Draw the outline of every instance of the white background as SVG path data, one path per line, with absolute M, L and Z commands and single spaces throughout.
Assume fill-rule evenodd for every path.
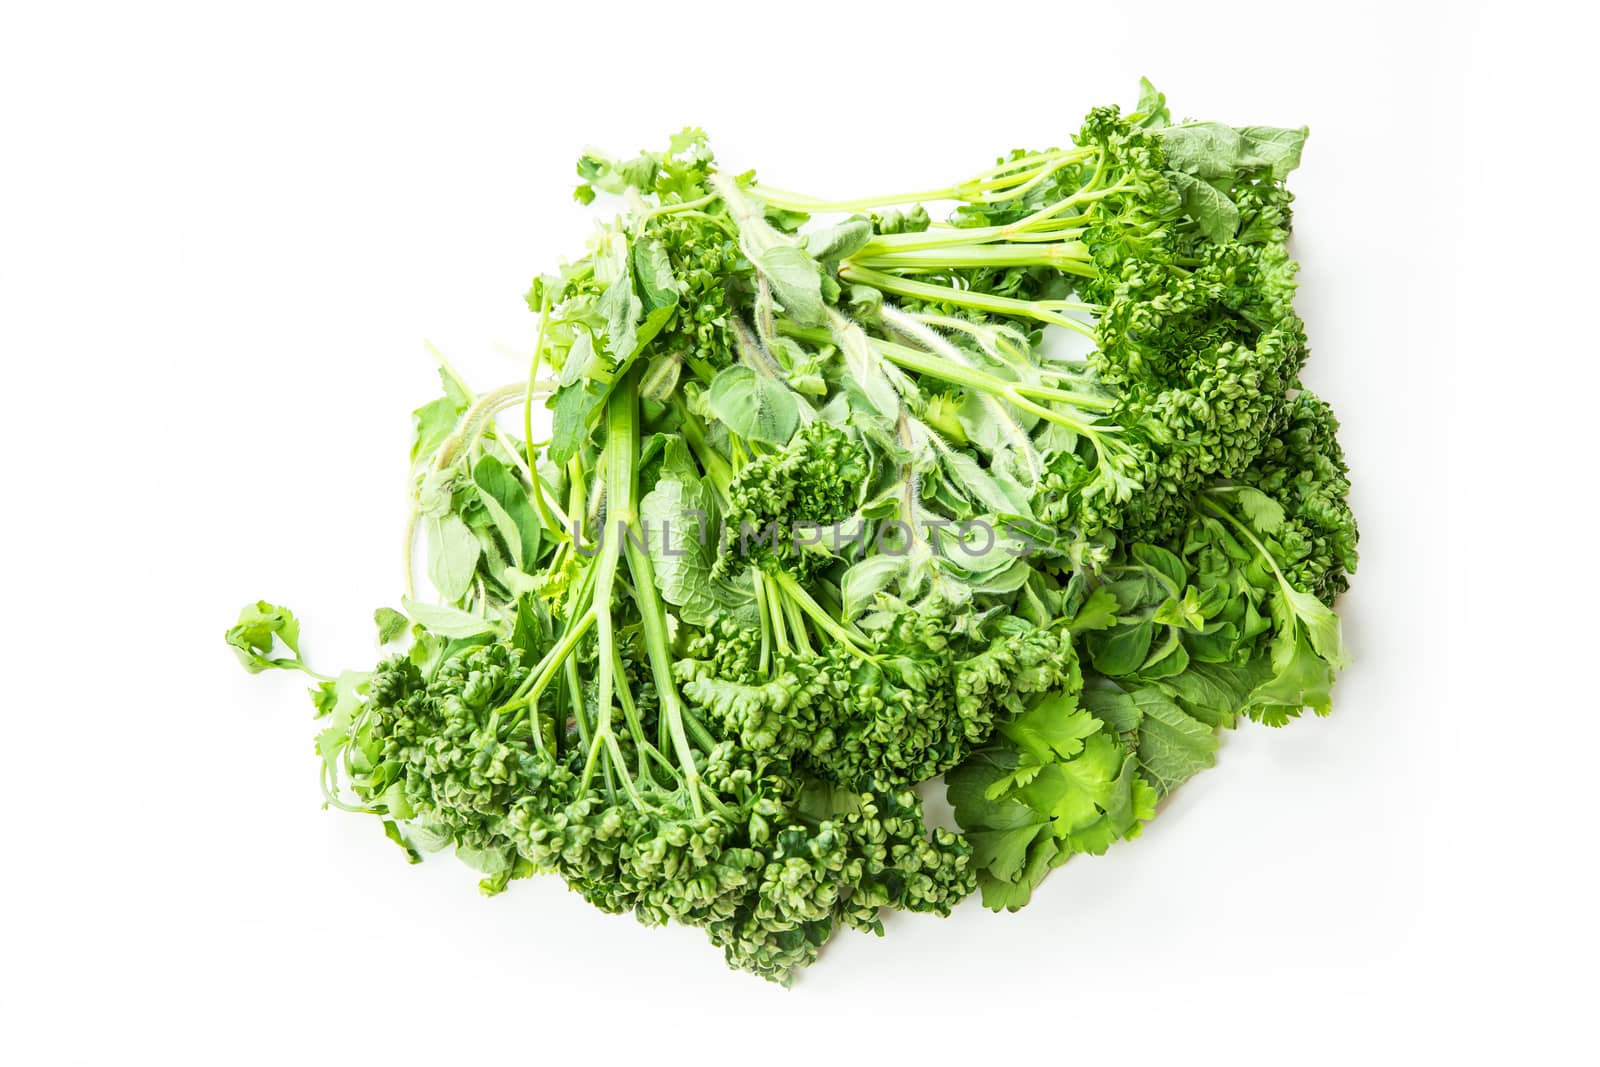
M 12 1064 L 612 1062 L 842 1063 L 884 1052 L 903 1062 L 970 1054 L 1007 1062 L 1597 1062 L 1592 787 L 1596 759 L 1594 497 L 1595 144 L 1581 32 L 1537 3 L 1413 13 L 1403 5 L 916 5 L 279 3 L 5 5 L 0 29 L 0 422 L 6 464 L 0 713 L 0 1060 Z M 520 299 L 531 275 L 579 252 L 590 221 L 570 200 L 573 159 L 586 143 L 632 151 L 692 122 L 709 130 L 724 162 L 782 185 L 842 196 L 963 176 L 1007 147 L 1065 142 L 1091 104 L 1132 101 L 1142 73 L 1164 88 L 1178 113 L 1241 123 L 1310 124 L 1294 238 L 1314 353 L 1306 378 L 1341 414 L 1363 535 L 1361 568 L 1341 608 L 1356 664 L 1338 684 L 1333 718 L 1227 735 L 1217 768 L 1185 786 L 1140 840 L 1059 870 L 1022 914 L 993 916 L 971 901 L 949 921 L 897 916 L 881 942 L 846 930 L 791 992 L 730 972 L 694 930 L 651 931 L 594 911 L 552 879 L 526 882 L 490 902 L 448 857 L 409 869 L 371 820 L 320 810 L 308 703 L 292 677 L 246 677 L 220 639 L 241 602 L 265 596 L 301 613 L 309 656 L 325 670 L 372 661 L 371 608 L 397 600 L 408 411 L 434 394 L 428 338 L 485 388 L 520 374 L 534 326 Z

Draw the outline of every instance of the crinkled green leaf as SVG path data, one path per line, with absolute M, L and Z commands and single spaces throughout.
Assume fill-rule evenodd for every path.
M 672 438 L 667 444 L 660 475 L 654 488 L 641 500 L 639 510 L 657 587 L 665 600 L 676 608 L 681 619 L 695 626 L 705 626 L 719 618 L 732 618 L 751 625 L 756 621 L 754 589 L 747 572 L 721 579 L 713 575 L 720 518 L 714 494 L 701 480 L 681 438 Z
M 1241 166 L 1265 166 L 1270 167 L 1273 179 L 1281 180 L 1299 166 L 1308 131 L 1307 127 L 1291 128 L 1279 128 L 1256 126 L 1249 126 L 1237 129 L 1241 142 Z
M 298 644 L 300 623 L 289 609 L 262 601 L 243 607 L 235 625 L 226 632 L 227 643 L 232 647 L 247 670 L 253 673 L 275 668 L 295 669 L 300 667 Z M 285 657 L 274 657 L 275 643 L 281 643 L 293 655 Z
M 399 612 L 387 607 L 380 607 L 374 611 L 374 620 L 378 630 L 378 643 L 383 646 L 398 639 L 405 631 L 409 624 L 405 616 Z
M 1140 763 L 1160 792 L 1164 795 L 1200 770 L 1213 765 L 1218 742 L 1214 728 L 1190 716 L 1157 689 L 1149 686 L 1132 694 L 1142 712 L 1138 752 Z
M 595 276 L 605 287 L 597 308 L 605 319 L 607 348 L 615 362 L 621 362 L 635 350 L 638 324 L 644 312 L 643 304 L 634 289 L 627 235 L 613 231 L 601 239 L 593 257 Z
M 1219 242 L 1231 240 L 1237 234 L 1241 220 L 1238 207 L 1230 197 L 1205 179 L 1179 171 L 1169 175 L 1181 198 L 1184 213 L 1194 219 L 1201 231 L 1208 239 Z

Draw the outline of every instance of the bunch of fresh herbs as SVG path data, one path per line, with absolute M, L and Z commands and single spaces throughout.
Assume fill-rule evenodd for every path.
M 485 893 L 551 871 L 601 909 L 700 926 L 734 966 L 786 982 L 842 923 L 879 933 L 885 908 L 945 913 L 975 889 L 996 910 L 1024 906 L 1050 869 L 1136 835 L 1169 791 L 1213 762 L 1220 730 L 1244 718 L 1279 726 L 1308 708 L 1322 715 L 1343 656 L 1334 602 L 1357 558 L 1334 414 L 1299 383 L 1307 342 L 1295 310 L 1287 176 L 1298 164 L 1306 131 L 1173 121 L 1148 82 L 1134 112 L 1096 108 L 1068 147 L 1011 153 L 964 181 L 930 190 L 827 202 L 718 170 L 699 130 L 632 159 L 585 153 L 577 199 L 620 196 L 623 209 L 578 260 L 535 280 L 527 299 L 539 329 L 527 379 L 478 394 L 445 366 L 443 395 L 415 412 L 410 545 L 421 542 L 437 603 L 413 598 L 410 547 L 401 609 L 377 612 L 380 642 L 405 645 L 372 670 L 312 677 L 327 803 L 374 815 L 408 855 L 448 848 L 482 873 Z M 250 670 L 304 667 L 294 615 L 261 602 L 246 608 L 228 638 Z M 918 788 L 942 775 L 960 832 L 927 825 Z

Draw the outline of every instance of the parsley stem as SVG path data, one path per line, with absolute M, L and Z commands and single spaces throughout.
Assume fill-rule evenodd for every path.
M 1098 154 L 1096 149 L 1074 148 L 1036 154 L 999 164 L 967 180 L 946 188 L 836 201 L 827 201 L 811 196 L 760 184 L 749 187 L 749 192 L 771 206 L 810 213 L 829 212 L 847 212 L 938 200 L 959 200 L 971 202 L 987 202 L 1006 199 L 1022 194 L 1060 169 Z
M 985 244 L 996 241 L 1037 243 L 1078 238 L 1085 232 L 1086 216 L 1069 216 L 1061 219 L 1044 219 L 1050 223 L 1046 228 L 1036 228 L 1025 219 L 1015 223 L 978 227 L 940 227 L 922 231 L 877 235 L 867 242 L 852 258 L 859 258 L 907 250 Z
M 538 466 L 533 444 L 532 415 L 534 387 L 542 357 L 550 308 L 550 294 L 546 286 L 541 299 L 539 322 L 523 405 L 524 445 L 526 449 L 533 497 L 541 523 L 559 539 L 570 540 L 565 522 L 557 523 L 545 498 L 544 490 L 538 471 Z
M 1032 301 L 962 290 L 949 286 L 924 283 L 877 271 L 846 261 L 839 266 L 840 279 L 866 284 L 882 291 L 926 301 L 966 307 L 1019 318 L 1027 318 L 1072 330 L 1092 339 L 1094 335 L 1092 328 L 1077 320 L 1052 310 L 1049 301 Z
M 657 206 L 642 215 L 641 221 L 660 216 L 696 210 L 714 203 L 718 198 L 717 194 L 712 193 L 692 200 Z
M 928 271 L 937 271 L 954 269 L 1023 266 L 1040 266 L 1051 267 L 1063 273 L 1092 277 L 1094 272 L 1088 247 L 1079 241 L 1062 241 L 1046 244 L 1020 243 L 1000 243 L 912 249 L 851 257 L 849 263 L 862 267 Z
M 758 621 L 761 635 L 758 658 L 758 673 L 763 676 L 767 674 L 771 657 L 772 635 L 773 626 L 768 598 L 759 594 L 754 598 L 758 614 Z M 759 591 L 762 587 L 765 578 L 759 568 L 752 566 L 749 571 L 752 581 Z
M 867 660 L 873 659 L 856 641 L 866 639 L 855 628 L 839 622 L 823 609 L 795 579 L 784 571 L 778 571 L 771 576 L 783 593 L 791 600 L 825 633 L 844 644 L 859 658 Z
M 656 687 L 660 715 L 666 720 L 673 749 L 682 768 L 686 787 L 696 817 L 703 815 L 704 807 L 697 764 L 689 741 L 686 719 L 692 728 L 699 727 L 683 706 L 672 671 L 673 658 L 668 641 L 665 611 L 661 603 L 650 557 L 631 539 L 626 539 L 623 548 L 636 583 L 636 605 L 639 611 L 647 657 Z M 698 740 L 708 750 L 711 746 L 710 736 L 701 727 L 696 730 Z

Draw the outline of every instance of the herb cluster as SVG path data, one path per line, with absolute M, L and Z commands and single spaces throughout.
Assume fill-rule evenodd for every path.
M 993 909 L 1018 909 L 1066 859 L 1136 836 L 1169 791 L 1213 762 L 1220 728 L 1328 712 L 1333 675 L 1345 662 L 1333 602 L 1356 563 L 1356 532 L 1333 412 L 1299 383 L 1307 342 L 1295 310 L 1287 175 L 1297 166 L 1306 131 L 1173 121 L 1148 82 L 1134 112 L 1096 108 L 1068 147 L 1016 152 L 945 188 L 830 202 L 720 171 L 699 130 L 629 160 L 590 150 L 579 162 L 578 200 L 620 196 L 625 209 L 577 261 L 535 281 L 527 297 L 540 329 L 527 380 L 477 394 L 444 365 L 444 395 L 415 412 L 412 516 L 402 611 L 379 610 L 380 641 L 406 644 L 371 671 L 313 677 L 327 802 L 377 817 L 410 856 L 447 847 L 481 872 L 487 894 L 534 873 L 555 872 L 598 908 L 701 927 L 735 967 L 787 982 L 842 924 L 879 932 L 885 908 L 945 913 L 974 890 Z M 294 615 L 262 602 L 246 608 L 227 638 L 250 670 L 304 667 Z M 651 537 L 704 527 L 848 530 L 850 540 Z M 928 827 L 916 786 L 942 776 L 961 832 Z M 410 545 L 421 540 L 438 604 L 412 598 Z M 1058 329 L 1093 340 L 1085 358 L 1053 355 Z M 534 437 L 537 406 L 549 408 L 549 439 Z M 929 205 L 956 205 L 936 224 Z

